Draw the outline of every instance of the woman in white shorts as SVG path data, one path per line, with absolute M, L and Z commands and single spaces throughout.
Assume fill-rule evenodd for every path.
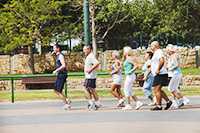
M 133 60 L 132 53 L 132 49 L 129 47 L 124 47 L 124 56 L 125 60 L 123 64 L 124 69 L 126 77 L 124 85 L 124 91 L 125 97 L 128 102 L 128 103 L 123 109 L 125 110 L 132 109 L 131 102 L 132 98 L 136 103 L 136 105 L 135 109 L 139 109 L 143 104 L 143 103 L 139 101 L 137 97 L 133 94 L 133 88 L 132 90 L 133 84 L 133 83 L 136 79 L 135 71 L 137 68 L 137 67 L 134 62 Z
M 167 66 L 168 70 L 168 74 L 170 78 L 169 85 L 168 84 L 168 89 L 172 94 L 172 95 L 179 100 L 173 102 L 175 108 L 176 107 L 180 107 L 185 105 L 188 104 L 189 100 L 182 95 L 179 89 L 178 89 L 180 84 L 182 80 L 182 75 L 181 70 L 179 66 L 179 58 L 176 52 L 175 53 L 176 49 L 175 46 L 174 46 L 170 44 L 167 47 L 167 52 L 169 56 Z
M 118 99 L 118 102 L 117 107 L 124 107 L 124 101 L 123 96 L 121 92 L 122 75 L 122 66 L 120 60 L 119 61 L 120 55 L 118 51 L 113 51 L 112 56 L 112 58 L 114 62 L 111 67 L 112 82 L 113 80 L 111 87 L 111 94 Z

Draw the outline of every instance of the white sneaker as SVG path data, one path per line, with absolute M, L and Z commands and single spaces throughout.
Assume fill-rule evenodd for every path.
M 63 109 L 67 110 L 71 109 L 71 105 L 69 104 L 65 104 L 63 107 Z
M 179 106 L 176 100 L 173 100 L 172 103 L 171 108 L 174 109 L 178 109 L 179 107 Z
M 183 101 L 184 105 L 185 105 L 189 104 L 190 100 L 188 98 L 184 97 L 183 96 Z
M 101 101 L 96 101 L 95 104 L 97 108 L 103 107 L 103 105 L 99 102 Z
M 147 105 L 149 106 L 153 106 L 157 104 L 155 102 L 151 102 Z
M 129 104 L 126 105 L 126 106 L 121 109 L 124 110 L 131 110 L 132 108 L 133 107 Z
M 124 107 L 125 106 L 124 103 L 124 99 L 120 99 L 118 102 L 117 107 Z
M 93 110 L 97 110 L 97 108 L 95 102 L 93 100 L 89 100 L 88 103 L 88 108 L 91 112 Z
M 143 103 L 139 101 L 136 102 L 136 107 L 135 108 L 136 110 L 140 109 L 143 105 Z
M 66 100 L 67 104 L 71 105 L 69 104 L 71 104 L 71 99 L 70 101 L 67 97 Z

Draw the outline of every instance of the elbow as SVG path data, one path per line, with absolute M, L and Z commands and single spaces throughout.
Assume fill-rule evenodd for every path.
M 66 67 L 66 65 L 62 65 L 62 69 L 65 69 Z

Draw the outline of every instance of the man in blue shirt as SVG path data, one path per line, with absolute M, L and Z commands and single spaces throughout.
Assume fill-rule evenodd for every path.
M 56 70 L 52 72 L 57 75 L 57 80 L 56 78 L 55 86 L 54 90 L 57 95 L 64 101 L 65 105 L 64 104 L 64 109 L 69 109 L 71 107 L 70 104 L 70 100 L 62 93 L 64 86 L 65 83 L 67 78 L 67 70 L 66 63 L 64 57 L 64 56 L 61 52 L 61 48 L 59 44 L 55 44 L 53 47 L 54 52 L 56 55 Z

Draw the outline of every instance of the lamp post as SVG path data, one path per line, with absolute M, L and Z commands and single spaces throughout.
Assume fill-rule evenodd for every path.
M 86 45 L 90 45 L 91 39 L 90 27 L 89 14 L 89 0 L 84 0 L 83 5 L 84 19 L 84 44 Z

